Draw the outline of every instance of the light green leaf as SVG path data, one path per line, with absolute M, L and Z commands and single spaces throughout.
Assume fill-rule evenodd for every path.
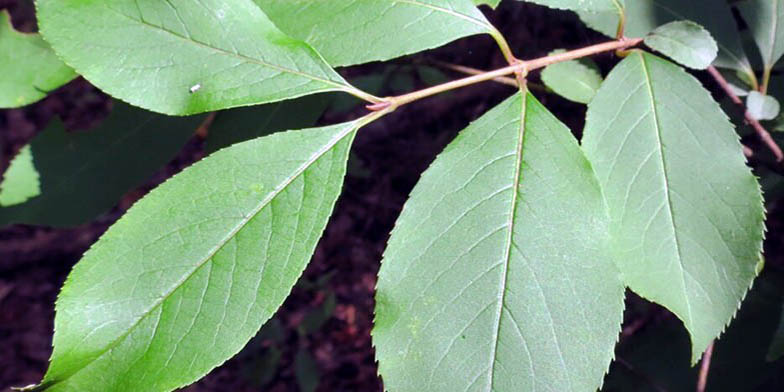
M 753 36 L 759 49 L 766 69 L 770 69 L 784 54 L 784 0 L 749 0 L 738 3 L 737 5 Z
M 0 207 L 5 207 L 22 203 L 31 198 L 40 194 L 40 187 L 39 174 L 35 167 L 30 146 L 28 145 L 21 149 L 11 162 L 9 167 L 3 175 L 2 183 L 0 183 Z
M 624 0 L 522 0 L 529 2 L 534 3 L 552 8 L 577 11 L 578 10 L 584 11 L 599 12 L 608 11 L 613 12 L 617 15 L 620 10 L 624 8 Z M 639 0 L 631 0 L 635 2 Z
M 282 34 L 251 0 L 234 0 L 230 5 L 223 1 L 160 0 L 37 0 L 38 16 L 42 33 L 64 60 L 102 90 L 129 103 L 162 113 L 180 115 L 278 101 L 323 91 L 338 91 L 355 92 L 308 44 Z
M 730 8 L 725 1 L 713 0 L 636 0 L 628 2 L 625 9 L 627 17 L 625 34 L 629 37 L 642 38 L 658 27 L 673 21 L 684 20 L 689 20 L 704 26 L 716 41 L 719 48 L 719 53 L 714 65 L 725 68 L 735 69 L 748 74 L 753 72 L 742 46 L 733 16 Z M 591 27 L 611 37 L 615 37 L 618 21 L 618 15 L 612 12 L 598 13 L 579 12 L 581 18 Z
M 487 5 L 491 8 L 494 9 L 500 4 L 501 0 L 473 0 L 473 3 L 477 6 L 483 5 Z
M 67 83 L 76 77 L 76 73 L 59 59 L 44 40 L 37 34 L 29 34 L 17 32 L 13 27 L 8 13 L 3 9 L 0 13 L 0 108 L 11 108 L 23 106 L 37 101 L 45 97 L 47 93 Z
M 603 80 L 597 66 L 589 58 L 552 64 L 548 66 L 542 71 L 541 76 L 542 80 L 546 86 L 565 98 L 578 103 L 588 103 L 593 97 L 600 86 Z M 563 50 L 558 50 L 551 53 L 552 54 L 563 52 Z
M 75 226 L 88 222 L 116 205 L 125 193 L 139 186 L 157 170 L 171 160 L 193 134 L 204 116 L 174 118 L 153 113 L 115 101 L 113 110 L 109 117 L 95 129 L 85 132 L 67 133 L 60 121 L 54 121 L 26 147 L 30 153 L 31 164 L 39 174 L 40 192 L 25 202 L 0 209 L 0 225 L 19 223 L 55 226 Z
M 328 127 L 276 134 L 224 148 L 175 176 L 138 202 L 94 244 L 72 271 L 58 298 L 51 364 L 38 391 L 168 391 L 191 383 L 238 352 L 280 306 L 306 265 L 327 222 L 342 185 L 350 144 L 362 120 Z
M 603 189 L 612 220 L 611 228 L 618 260 L 625 283 L 638 294 L 667 307 L 679 317 L 692 335 L 692 360 L 696 361 L 709 343 L 721 333 L 732 318 L 757 273 L 763 235 L 764 214 L 759 186 L 745 163 L 740 144 L 731 123 L 699 82 L 679 67 L 651 54 L 634 52 L 612 71 L 589 106 L 583 142 L 584 149 L 596 172 Z
M 346 1 L 337 6 L 335 2 L 306 0 L 255 0 L 280 29 L 291 36 L 306 41 L 322 54 L 332 66 L 343 66 L 379 60 L 386 60 L 440 46 L 459 38 L 482 33 L 500 35 L 470 0 L 354 0 Z
M 571 133 L 531 95 L 517 95 L 504 102 L 461 132 L 424 174 L 409 198 L 392 234 L 380 270 L 376 298 L 376 321 L 372 333 L 381 375 L 388 391 L 592 391 L 598 388 L 613 355 L 613 347 L 618 335 L 623 311 L 624 288 L 608 251 L 608 218 L 597 181 Z
M 694 69 L 705 69 L 713 63 L 717 56 L 718 52 L 717 44 L 708 31 L 701 26 L 691 21 L 676 21 L 661 26 L 652 31 L 644 40 L 645 44 L 651 48 L 671 58 L 681 64 Z
M 326 109 L 330 102 L 324 95 L 313 95 L 291 100 L 263 105 L 231 109 L 219 112 L 210 126 L 205 148 L 207 152 L 213 152 L 236 143 L 271 134 L 280 131 L 295 129 L 301 129 L 313 126 Z
M 749 115 L 756 120 L 771 120 L 776 118 L 780 112 L 780 105 L 777 99 L 771 96 L 762 94 L 757 91 L 752 91 L 748 94 L 746 104 Z

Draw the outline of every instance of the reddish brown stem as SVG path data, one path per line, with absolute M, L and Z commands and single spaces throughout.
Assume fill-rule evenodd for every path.
M 702 362 L 700 368 L 697 387 L 697 392 L 705 392 L 711 362 L 712 354 L 714 346 L 714 342 L 711 342 L 703 355 Z
M 755 131 L 759 137 L 773 153 L 779 163 L 784 159 L 784 154 L 781 149 L 772 138 L 770 134 L 758 121 L 752 117 L 742 100 L 735 94 L 727 81 L 714 66 L 710 66 L 708 69 L 709 74 L 716 80 L 719 85 L 733 102 L 743 108 L 745 120 Z

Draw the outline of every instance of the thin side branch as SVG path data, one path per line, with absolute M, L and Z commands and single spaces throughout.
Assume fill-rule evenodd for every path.
M 697 392 L 705 392 L 711 362 L 712 354 L 714 346 L 714 342 L 711 343 L 706 350 L 703 356 L 699 373 L 697 388 Z
M 389 108 L 393 110 L 398 107 L 424 98 L 451 90 L 506 76 L 512 74 L 525 76 L 529 72 L 556 63 L 573 60 L 600 53 L 634 47 L 640 43 L 643 39 L 635 39 L 624 38 L 567 52 L 566 52 L 527 61 L 520 61 L 503 68 L 468 77 L 399 96 L 383 98 L 382 102 L 367 106 L 369 110 L 385 110 Z
M 745 120 L 755 131 L 759 137 L 772 152 L 779 163 L 784 159 L 784 154 L 780 148 L 773 139 L 768 131 L 755 119 L 750 114 L 742 100 L 735 94 L 727 81 L 714 66 L 710 66 L 708 69 L 709 74 L 714 78 L 719 85 L 733 102 L 743 108 Z
M 486 71 L 465 66 L 461 65 L 448 63 L 439 61 L 434 61 L 433 63 L 441 67 L 451 70 L 469 75 L 480 75 L 486 73 Z M 519 86 L 516 80 L 510 77 L 502 76 L 491 80 L 492 81 L 510 86 L 516 88 Z

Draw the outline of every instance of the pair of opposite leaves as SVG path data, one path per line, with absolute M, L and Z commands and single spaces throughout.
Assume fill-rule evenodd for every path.
M 512 96 L 462 132 L 426 172 L 410 197 L 393 233 L 379 275 L 374 341 L 382 377 L 388 390 L 596 390 L 610 362 L 622 319 L 625 286 L 675 311 L 692 334 L 694 360 L 730 320 L 756 273 L 762 237 L 763 213 L 759 189 L 744 160 L 731 124 L 699 83 L 675 65 L 649 54 L 636 51 L 612 71 L 589 108 L 582 150 L 565 127 L 529 94 Z M 39 390 L 170 390 L 193 382 L 236 353 L 282 303 L 309 260 L 339 194 L 350 146 L 356 131 L 373 117 L 317 129 L 281 133 L 242 143 L 220 151 L 166 182 L 138 203 L 97 242 L 74 269 L 58 300 L 52 364 Z

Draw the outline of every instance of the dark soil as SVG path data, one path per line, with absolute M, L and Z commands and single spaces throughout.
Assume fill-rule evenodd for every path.
M 283 328 L 277 338 L 259 338 L 239 355 L 185 390 L 192 391 L 298 391 L 294 362 L 295 354 L 302 349 L 310 353 L 318 367 L 320 391 L 381 391 L 370 335 L 373 315 L 375 277 L 386 241 L 405 199 L 423 171 L 449 141 L 470 122 L 515 91 L 501 84 L 487 83 L 409 105 L 361 131 L 354 145 L 350 172 L 333 217 L 301 281 L 275 317 Z M 0 389 L 38 382 L 46 370 L 51 344 L 55 298 L 66 276 L 83 252 L 136 200 L 161 181 L 203 156 L 203 139 L 195 137 L 176 159 L 157 173 L 143 188 L 129 193 L 117 208 L 92 223 L 72 229 L 54 229 L 19 225 L 0 229 Z M 21 109 L 0 110 L 0 166 L 5 169 L 11 156 L 47 124 L 53 116 L 60 116 L 71 129 L 86 129 L 103 119 L 110 109 L 110 98 L 79 78 L 36 104 Z M 557 48 L 573 48 L 605 40 L 601 36 L 584 28 L 574 16 L 515 1 L 505 1 L 498 11 L 486 14 L 511 41 L 519 58 L 534 58 Z M 410 64 L 439 60 L 488 70 L 505 65 L 491 38 L 478 36 L 464 39 L 437 50 L 397 60 L 393 64 Z M 582 128 L 585 108 L 548 94 L 537 94 L 544 104 L 577 133 Z M 33 12 L 26 1 L 0 0 L 0 9 L 9 9 L 19 30 L 34 31 Z M 337 303 L 324 324 L 313 333 L 303 334 L 297 331 L 306 316 L 321 307 L 332 292 Z M 253 360 L 274 347 L 281 351 L 281 360 L 268 379 Z M 386 65 L 372 64 L 341 70 L 349 78 L 380 72 Z M 326 113 L 320 124 L 339 123 L 363 114 L 360 107 L 349 114 Z M 781 238 L 781 224 L 777 214 L 771 218 L 769 240 Z M 611 54 L 595 58 L 606 71 L 616 60 Z M 780 241 L 773 241 L 769 260 L 780 260 Z M 416 87 L 423 87 L 421 80 L 413 76 Z M 635 318 L 626 324 L 639 327 Z M 315 284 L 325 274 L 329 279 Z

